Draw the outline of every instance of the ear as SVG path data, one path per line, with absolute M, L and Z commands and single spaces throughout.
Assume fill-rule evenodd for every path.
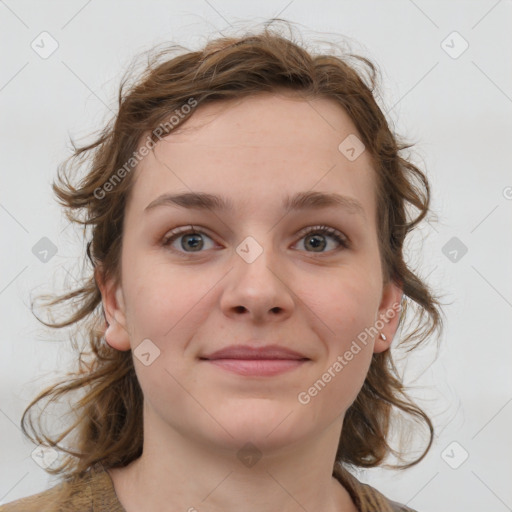
M 390 347 L 398 326 L 401 314 L 401 302 L 403 295 L 403 288 L 394 281 L 390 281 L 383 287 L 382 297 L 378 313 L 378 319 L 376 319 L 376 326 L 379 331 L 375 340 L 374 349 L 374 353 L 378 353 L 383 352 Z M 386 340 L 382 339 L 380 332 L 384 335 Z
M 105 333 L 105 339 L 112 348 L 122 351 L 126 351 L 131 349 L 127 326 L 124 300 L 121 285 L 115 285 L 114 280 L 104 280 L 104 278 L 101 266 L 97 266 L 94 273 L 96 282 L 101 292 L 103 308 L 108 326 Z

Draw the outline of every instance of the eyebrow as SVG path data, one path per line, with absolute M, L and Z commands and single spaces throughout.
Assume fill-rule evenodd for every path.
M 283 203 L 283 209 L 291 211 L 314 210 L 332 207 L 342 208 L 351 214 L 359 215 L 366 219 L 365 211 L 360 202 L 353 198 L 335 193 L 328 193 L 310 191 L 306 192 L 300 192 L 291 197 L 287 195 Z M 222 196 L 200 192 L 186 192 L 188 193 L 170 194 L 164 194 L 158 197 L 145 207 L 144 211 L 148 212 L 156 207 L 164 205 L 169 206 L 174 206 L 191 209 L 219 211 L 230 212 L 234 212 L 234 205 L 231 200 Z

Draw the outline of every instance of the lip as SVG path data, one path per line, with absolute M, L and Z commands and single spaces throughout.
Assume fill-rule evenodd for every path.
M 305 355 L 282 346 L 276 345 L 255 346 L 247 345 L 232 345 L 201 357 L 201 359 L 214 360 L 225 359 L 248 360 L 305 360 L 309 359 Z
M 302 354 L 278 345 L 268 345 L 259 347 L 247 345 L 232 345 L 200 358 L 204 361 L 229 372 L 246 376 L 272 376 L 291 371 L 303 365 L 303 364 L 310 360 Z

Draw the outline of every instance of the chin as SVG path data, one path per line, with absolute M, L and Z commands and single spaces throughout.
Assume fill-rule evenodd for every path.
M 217 441 L 227 447 L 238 449 L 247 443 L 251 443 L 263 451 L 274 450 L 293 444 L 311 435 L 311 431 L 308 428 L 308 422 L 298 416 L 292 408 L 288 408 L 276 402 L 272 407 L 259 407 L 255 404 L 249 404 L 223 416 L 217 418 L 231 435 L 226 433 Z

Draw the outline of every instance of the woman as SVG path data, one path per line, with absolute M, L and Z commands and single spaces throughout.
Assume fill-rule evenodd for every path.
M 428 214 L 430 197 L 426 176 L 398 153 L 405 147 L 391 131 L 374 97 L 375 66 L 359 56 L 314 55 L 290 39 L 266 28 L 260 34 L 214 40 L 202 50 L 173 56 L 163 50 L 128 91 L 121 85 L 119 113 L 94 143 L 77 149 L 70 162 L 89 163 L 87 174 L 73 185 L 70 166 L 64 166 L 53 188 L 72 219 L 92 228 L 86 252 L 93 266 L 87 285 L 51 302 L 78 301 L 78 308 L 65 322 L 48 324 L 58 328 L 73 325 L 89 335 L 91 352 L 79 349 L 79 369 L 74 378 L 44 391 L 27 408 L 22 419 L 23 432 L 27 419 L 36 441 L 68 454 L 60 466 L 46 468 L 49 473 L 63 475 L 62 482 L 46 491 L 1 507 L 0 511 L 230 511 L 380 511 L 410 510 L 355 479 L 349 467 L 377 467 L 390 455 L 398 456 L 404 469 L 421 461 L 434 439 L 431 421 L 407 396 L 392 361 L 391 344 L 406 317 L 407 304 L 414 303 L 419 324 L 413 332 L 400 332 L 400 343 L 423 342 L 441 325 L 439 303 L 426 286 L 405 264 L 402 251 L 405 236 Z M 42 437 L 27 413 L 45 396 L 54 400 L 75 390 L 84 392 L 75 408 L 77 419 L 58 436 Z M 422 455 L 409 463 L 387 443 L 394 410 L 426 425 L 430 437 Z M 368 67 L 371 83 L 366 83 L 349 58 Z M 59 444 L 71 431 L 76 437 L 70 447 Z M 411 217 L 410 204 L 419 211 Z

